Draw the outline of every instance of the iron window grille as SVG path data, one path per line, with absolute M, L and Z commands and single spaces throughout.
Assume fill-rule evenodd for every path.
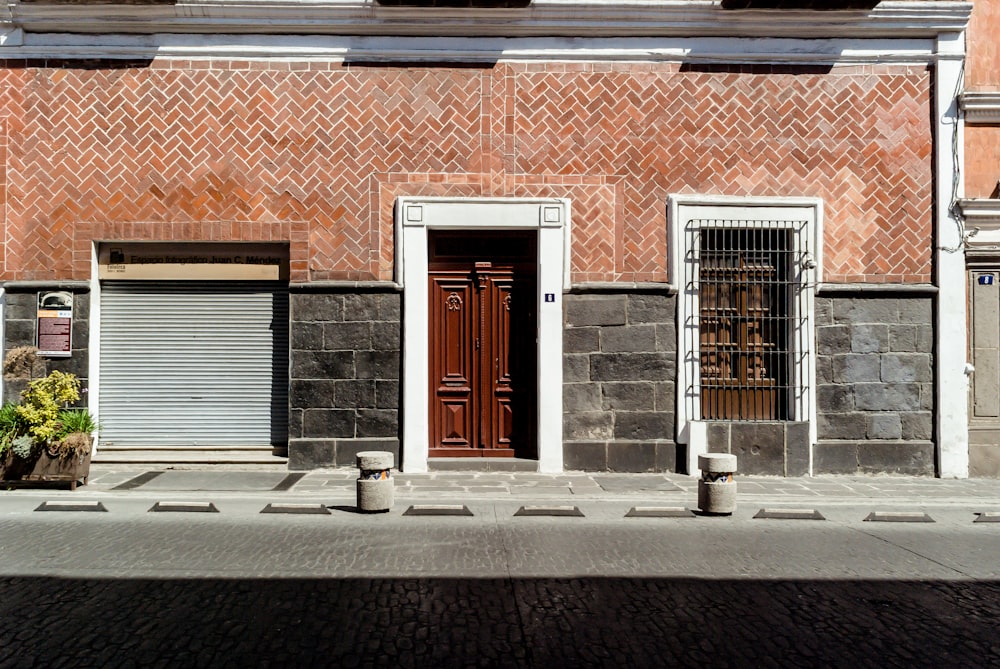
M 688 225 L 688 260 L 692 265 L 685 294 L 687 315 L 695 322 L 684 329 L 692 340 L 687 342 L 690 387 L 685 394 L 690 400 L 689 415 L 704 420 L 745 421 L 777 421 L 802 420 L 808 366 L 805 321 L 807 308 L 801 270 L 808 269 L 809 250 L 805 245 L 805 222 L 748 220 L 697 220 Z

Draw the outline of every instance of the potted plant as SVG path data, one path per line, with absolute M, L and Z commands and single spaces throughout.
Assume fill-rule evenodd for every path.
M 0 406 L 0 481 L 7 478 L 6 471 L 11 469 L 15 455 L 14 443 L 26 430 L 26 426 L 17 411 L 17 403 L 8 402 Z M 23 451 L 22 445 L 18 444 L 19 449 Z
M 70 483 L 70 489 L 75 490 L 78 481 L 87 482 L 94 436 L 99 427 L 85 408 L 74 408 L 69 405 L 80 400 L 80 381 L 75 375 L 54 370 L 44 377 L 30 379 L 27 386 L 21 393 L 20 404 L 7 403 L 0 408 L 0 478 L 9 481 L 65 481 Z

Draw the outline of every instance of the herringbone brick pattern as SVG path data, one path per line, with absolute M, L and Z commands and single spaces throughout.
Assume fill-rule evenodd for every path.
M 625 176 L 625 214 L 618 224 L 622 227 L 624 266 L 640 274 L 661 272 L 666 249 L 663 203 L 670 192 L 739 195 L 798 195 L 823 197 L 826 209 L 826 280 L 925 281 L 929 279 L 931 212 L 929 76 L 925 71 L 833 75 L 707 71 L 652 73 L 560 73 L 527 66 L 519 82 L 518 171 L 576 174 L 613 174 Z M 530 100 L 561 100 L 561 114 L 551 105 L 530 104 Z
M 8 141 L 8 118 L 5 116 L 0 116 L 0 224 L 6 232 L 7 188 L 7 167 Z M 6 242 L 0 246 L 0 267 L 2 267 L 5 260 L 6 246 Z
M 414 173 L 410 174 L 388 174 L 372 175 L 378 188 L 374 201 L 378 203 L 373 209 L 372 228 L 379 231 L 379 276 L 386 279 L 392 278 L 393 274 L 395 248 L 394 243 L 394 225 L 393 210 L 396 198 L 400 196 L 453 197 L 477 197 L 484 194 L 483 175 L 477 174 L 444 174 Z
M 971 198 L 996 198 L 998 194 L 998 183 L 1000 183 L 1000 126 L 990 125 L 967 125 L 965 129 L 965 151 L 964 178 L 965 196 Z
M 569 198 L 572 203 L 571 270 L 574 281 L 607 281 L 610 277 L 623 276 L 624 268 L 619 264 L 623 258 L 620 228 L 615 222 L 621 219 L 622 185 L 620 179 L 597 177 L 590 178 L 528 175 L 511 177 L 508 190 L 512 195 L 522 197 L 550 197 Z M 645 280 L 636 276 L 633 272 L 632 280 Z
M 683 69 L 668 64 L 497 64 L 491 67 L 358 67 L 324 63 L 158 62 L 86 66 L 12 63 L 0 70 L 0 197 L 6 201 L 3 279 L 89 278 L 91 241 L 97 239 L 290 241 L 293 280 L 392 278 L 393 254 L 392 203 L 398 195 L 560 196 L 573 200 L 572 274 L 577 281 L 644 281 L 666 279 L 666 196 L 670 193 L 820 196 L 825 204 L 827 281 L 928 281 L 930 276 L 931 197 L 930 74 L 922 69 L 863 68 L 797 73 L 733 68 Z
M 967 33 L 967 58 L 965 78 L 965 84 L 968 90 L 996 91 L 1000 87 L 1000 43 L 996 38 L 996 31 L 1000 23 L 1000 3 L 988 1 L 975 2 Z

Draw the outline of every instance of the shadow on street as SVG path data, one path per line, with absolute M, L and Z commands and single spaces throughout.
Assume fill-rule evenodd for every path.
M 1000 581 L 772 581 L 645 578 L 495 579 L 392 578 L 388 579 L 75 579 L 44 577 L 7 577 L 0 580 L 0 667 L 276 667 L 280 666 L 525 667 L 601 666 L 606 667 L 983 667 L 1000 664 Z

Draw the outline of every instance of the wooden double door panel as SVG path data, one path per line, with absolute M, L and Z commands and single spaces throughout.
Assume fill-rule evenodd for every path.
M 437 233 L 430 237 L 429 281 L 430 301 L 429 365 L 431 389 L 430 456 L 447 457 L 479 456 L 494 457 L 535 457 L 536 394 L 537 390 L 536 245 L 534 235 L 510 234 L 505 235 Z

